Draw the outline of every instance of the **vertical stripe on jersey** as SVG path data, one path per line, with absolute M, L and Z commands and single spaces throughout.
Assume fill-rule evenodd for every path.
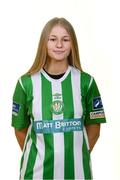
M 31 149 L 32 141 L 30 138 L 29 141 L 27 143 L 26 150 L 24 154 L 24 158 L 22 168 L 21 169 L 20 180 L 23 180 L 25 178 L 25 174 L 28 160 L 29 156 L 29 152 L 28 154 L 27 149 Z
M 84 179 L 83 160 L 82 153 L 81 148 L 82 150 L 83 140 L 83 131 L 75 131 L 74 134 L 74 165 L 75 175 L 75 179 Z M 81 100 L 81 95 L 80 82 L 81 84 L 80 78 L 80 74 L 81 76 L 80 72 L 74 69 L 72 69 L 71 76 L 72 83 L 72 87 L 74 103 L 74 118 L 81 118 L 83 113 L 82 105 Z
M 44 164 L 43 179 L 53 179 L 54 163 L 54 150 L 53 146 L 54 148 L 53 139 L 53 134 L 44 134 L 45 148 L 45 155 Z M 45 78 L 42 74 L 41 77 L 42 75 L 42 114 L 43 120 L 51 120 L 52 118 L 51 107 L 50 107 L 52 102 L 51 89 L 51 83 L 46 79 Z
M 21 171 L 24 160 L 24 156 L 26 149 L 27 144 L 30 138 L 31 126 L 31 124 L 28 129 L 27 133 L 24 144 L 23 150 L 23 154 L 21 160 L 20 171 Z
M 87 145 L 84 137 L 83 142 L 83 146 L 82 150 L 83 156 L 83 163 L 85 175 L 85 179 L 89 179 L 93 178 L 91 177 L 92 175 L 91 174 L 90 161 L 90 156 L 89 152 L 87 148 Z
M 29 155 L 27 163 L 27 165 L 24 177 L 26 179 L 33 179 L 34 175 L 34 167 L 37 155 L 37 151 L 36 147 L 37 141 L 36 135 L 32 126 L 31 131 L 31 140 L 32 138 L 31 147 L 29 148 L 30 150 Z M 32 113 L 35 120 L 39 118 L 39 113 L 40 103 L 39 105 L 40 99 L 40 94 L 39 96 L 40 92 L 39 94 L 40 88 L 40 82 L 38 73 L 35 74 L 31 76 L 33 88 L 33 96 L 32 109 Z
M 34 121 L 41 120 L 42 118 L 42 98 L 41 100 L 42 95 L 41 88 L 42 90 L 41 85 L 41 75 L 40 73 L 36 73 L 36 74 L 32 76 L 33 88 L 33 98 L 34 96 L 33 103 L 33 111 Z M 44 154 L 45 150 L 44 149 L 44 141 L 43 134 L 37 134 L 36 137 L 36 150 L 37 152 L 34 166 L 33 171 L 33 179 L 42 179 L 43 177 L 43 170 Z
M 54 179 L 64 179 L 64 134 L 62 133 L 54 133 L 54 137 L 53 135 L 54 141 Z M 52 82 L 52 88 L 53 102 L 55 97 L 53 96 L 57 93 L 61 94 L 61 97 L 60 95 L 61 99 L 59 100 L 64 101 L 62 100 L 62 96 L 61 83 L 59 82 Z M 63 113 L 62 113 L 58 115 L 54 114 L 53 115 L 53 120 L 62 119 L 63 119 Z
M 33 169 L 34 166 L 37 153 L 37 152 L 36 148 L 34 144 L 35 143 L 36 143 L 36 136 L 34 132 L 34 131 L 31 130 L 31 140 L 30 138 L 31 143 L 31 147 L 28 149 L 30 149 L 29 156 L 27 163 L 27 167 L 25 172 L 24 179 L 33 179 L 33 172 L 34 174 Z M 33 142 L 34 140 L 34 143 Z
M 32 126 L 31 124 L 28 129 L 27 135 L 25 141 L 23 151 L 23 156 L 21 160 L 21 165 L 20 178 L 24 179 L 26 175 L 26 172 L 28 167 L 27 167 L 29 159 L 30 153 L 31 153 L 30 150 L 31 152 L 32 142 L 32 138 L 30 137 Z M 20 82 L 23 88 L 24 88 L 25 84 L 26 81 L 30 83 L 29 85 L 30 90 L 31 90 L 30 92 L 32 93 L 33 88 L 32 90 L 32 82 L 29 82 L 32 80 L 30 79 L 26 79 L 22 81 L 21 79 Z M 32 172 L 32 169 L 31 170 Z
M 74 145 L 73 138 L 73 132 L 67 132 L 65 133 L 64 134 L 64 145 L 65 157 L 64 174 L 64 178 L 67 179 L 74 179 L 74 162 L 73 143 Z M 66 79 L 62 82 L 62 86 L 63 100 L 64 105 L 65 109 L 64 110 L 64 118 L 67 119 L 74 117 L 73 104 L 73 97 L 71 83 L 71 74 L 70 72 Z M 68 89 L 69 93 L 67 91 Z
M 26 172 L 27 163 L 29 155 L 28 151 L 27 150 L 28 148 L 32 148 L 31 147 L 32 142 L 30 138 L 29 133 L 31 131 L 31 127 L 33 126 L 30 126 L 28 130 L 28 133 L 26 141 L 26 146 L 23 147 L 25 147 L 23 151 L 23 155 L 21 161 L 20 174 L 20 180 L 24 178 L 25 170 Z
M 87 152 L 88 156 L 88 160 L 89 158 L 88 165 L 89 169 L 90 179 L 92 179 L 92 171 L 91 162 L 89 150 L 90 148 L 89 147 L 89 143 L 87 133 L 85 127 L 84 128 L 84 132 L 83 130 L 84 134 L 84 138 L 86 145 L 86 147 L 88 151 L 87 150 L 88 154 Z M 86 164 L 85 163 L 85 165 L 86 165 Z M 87 173 L 88 173 L 88 172 L 87 171 Z
M 92 178 L 91 169 L 89 149 L 89 144 L 87 135 L 85 127 L 84 126 L 83 133 L 83 146 L 82 148 L 83 160 L 84 176 L 85 179 L 90 179 Z M 91 79 L 87 76 L 88 77 L 83 76 L 85 75 L 81 73 L 81 79 L 80 77 L 81 81 L 81 92 L 83 95 L 82 102 L 83 112 L 85 112 L 86 111 L 85 106 L 85 101 L 84 96 L 87 91 L 88 89 L 83 88 L 86 87 L 90 87 L 90 85 L 92 81 L 92 79 Z M 88 84 L 88 86 L 84 85 L 87 84 Z M 86 89 L 86 92 L 85 91 Z

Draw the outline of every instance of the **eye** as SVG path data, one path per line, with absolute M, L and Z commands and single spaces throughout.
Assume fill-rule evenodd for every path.
M 49 41 L 54 41 L 52 42 L 56 41 L 56 38 L 49 38 Z
M 71 40 L 69 39 L 63 39 L 63 41 L 67 42 Z

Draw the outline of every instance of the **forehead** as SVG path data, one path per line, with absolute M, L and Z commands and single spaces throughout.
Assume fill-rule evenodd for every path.
M 53 27 L 50 32 L 50 35 L 58 36 L 62 35 L 63 36 L 69 36 L 69 34 L 65 28 L 59 25 L 57 25 Z

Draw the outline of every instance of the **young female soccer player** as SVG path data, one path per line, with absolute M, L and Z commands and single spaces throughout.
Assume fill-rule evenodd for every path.
M 76 36 L 72 26 L 65 18 L 54 18 L 46 24 L 42 32 L 35 60 L 30 70 L 18 80 L 13 97 L 13 108 L 12 125 L 15 129 L 15 133 L 19 144 L 23 152 L 20 170 L 20 179 L 32 180 L 49 179 L 91 179 L 92 177 L 90 163 L 90 154 L 100 134 L 100 123 L 104 123 L 106 121 L 99 91 L 95 81 L 93 77 L 83 71 L 81 67 Z

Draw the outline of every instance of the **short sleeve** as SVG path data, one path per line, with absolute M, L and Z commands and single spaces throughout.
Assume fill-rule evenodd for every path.
M 20 80 L 18 80 L 13 96 L 13 100 L 12 113 L 12 126 L 16 129 L 21 130 L 19 129 L 27 128 L 29 126 L 30 122 L 28 113 L 26 100 L 27 98 L 26 99 L 26 94 L 24 90 L 24 89 L 20 83 Z
M 85 122 L 86 126 L 88 124 L 105 123 L 106 121 L 105 114 L 104 112 L 101 96 L 96 83 L 94 79 L 95 78 L 91 78 L 91 82 L 90 82 L 88 90 L 86 96 L 86 100 L 84 101 L 86 101 L 85 105 L 86 103 L 86 109 Z

